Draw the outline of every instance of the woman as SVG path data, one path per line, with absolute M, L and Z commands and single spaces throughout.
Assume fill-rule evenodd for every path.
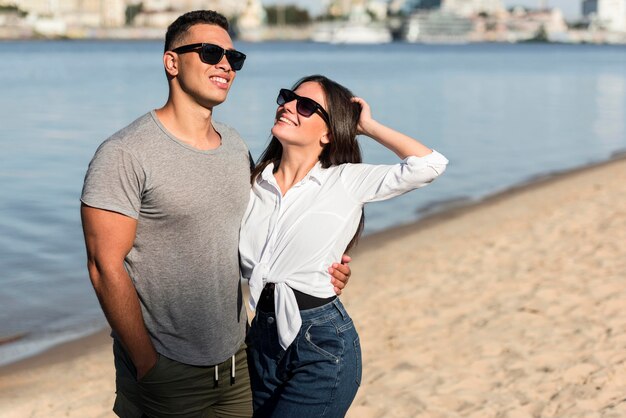
M 445 157 L 418 142 L 375 121 L 366 102 L 353 96 L 349 90 L 325 77 L 316 75 L 300 79 L 292 90 L 282 89 L 277 99 L 278 107 L 272 132 L 273 136 L 252 176 L 251 200 L 243 220 L 240 235 L 240 253 L 243 276 L 249 278 L 251 308 L 257 311 L 248 336 L 248 355 L 254 401 L 255 417 L 341 417 L 345 415 L 360 385 L 361 369 L 359 338 L 349 316 L 336 296 L 324 266 L 336 260 L 356 241 L 363 227 L 362 209 L 365 202 L 385 200 L 429 183 L 444 171 L 447 163 Z M 403 161 L 397 165 L 379 166 L 362 164 L 356 134 L 367 135 L 397 154 Z

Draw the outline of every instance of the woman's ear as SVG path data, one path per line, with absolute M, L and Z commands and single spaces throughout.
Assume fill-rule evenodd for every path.
M 324 145 L 329 144 L 331 141 L 332 135 L 330 132 L 326 132 L 320 139 L 320 142 Z

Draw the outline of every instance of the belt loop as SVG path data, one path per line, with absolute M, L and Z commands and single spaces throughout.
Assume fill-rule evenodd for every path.
M 340 313 L 342 317 L 343 320 L 347 320 L 345 319 L 349 316 L 348 315 L 344 307 L 341 305 L 338 297 L 336 297 L 332 302 L 333 304 Z

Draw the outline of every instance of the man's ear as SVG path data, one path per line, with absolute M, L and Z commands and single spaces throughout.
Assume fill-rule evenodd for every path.
M 175 77 L 178 73 L 178 67 L 179 63 L 178 59 L 178 55 L 170 51 L 164 52 L 163 61 L 164 67 L 167 74 L 171 77 Z

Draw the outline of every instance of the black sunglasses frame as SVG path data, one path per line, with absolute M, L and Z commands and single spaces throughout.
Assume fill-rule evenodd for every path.
M 235 71 L 241 70 L 243 66 L 246 56 L 244 53 L 234 50 L 228 50 L 223 48 L 218 45 L 207 43 L 196 43 L 178 47 L 171 51 L 180 54 L 195 51 L 199 53 L 200 58 L 203 62 L 211 65 L 215 65 L 220 62 L 225 55 L 232 69 Z M 209 52 L 210 47 L 216 49 L 214 50 L 220 51 L 219 57 L 215 54 Z
M 311 117 L 314 113 L 319 112 L 320 115 L 329 126 L 330 124 L 330 117 L 324 108 L 318 103 L 312 99 L 300 96 L 291 90 L 283 88 L 279 92 L 276 101 L 279 106 L 283 106 L 291 101 L 296 100 L 296 111 L 302 116 L 307 117 Z

